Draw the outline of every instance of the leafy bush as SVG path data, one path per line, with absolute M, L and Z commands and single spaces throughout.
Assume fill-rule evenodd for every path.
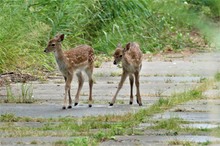
M 86 0 L 76 1 L 78 0 L 66 1 L 60 0 L 16 1 L 2 0 L 0 3 L 0 11 L 2 15 L 0 17 L 0 25 L 2 26 L 0 30 L 0 72 L 12 70 L 21 71 L 26 70 L 30 71 L 41 70 L 50 70 L 54 68 L 55 64 L 53 55 L 45 55 L 43 52 L 48 40 L 57 33 L 65 33 L 66 37 L 63 45 L 64 49 L 85 43 L 93 46 L 97 54 L 103 53 L 107 54 L 111 54 L 117 44 L 120 42 L 124 44 L 130 41 L 135 41 L 140 43 L 143 52 L 157 52 L 164 49 L 169 46 L 174 49 L 181 49 L 193 47 L 196 48 L 200 46 L 197 43 L 192 41 L 190 32 L 194 29 L 196 23 L 201 23 L 201 20 L 197 18 L 195 11 L 190 11 L 193 6 L 205 7 L 209 7 L 213 14 L 219 15 L 219 6 L 217 0 L 209 0 L 209 4 L 204 1 L 197 4 L 190 0 L 185 0 L 190 4 L 185 4 L 184 0 L 165 0 L 161 1 L 149 0 L 113 0 L 109 1 L 97 0 Z
M 220 1 L 218 0 L 186 0 L 186 2 L 189 2 L 187 3 L 192 4 L 192 9 L 193 9 L 197 11 L 203 12 L 203 13 L 211 16 L 212 17 L 220 17 Z M 208 11 L 207 9 L 208 7 Z M 207 13 L 208 12 L 210 13 Z

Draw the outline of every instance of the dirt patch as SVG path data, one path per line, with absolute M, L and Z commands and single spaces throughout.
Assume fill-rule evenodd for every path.
M 150 53 L 148 54 L 144 54 L 144 60 L 149 61 L 147 62 L 159 61 L 170 62 L 180 60 L 185 60 L 190 56 L 195 53 L 199 51 L 195 49 L 187 49 L 179 50 L 175 50 L 171 47 L 170 46 L 166 46 L 166 48 L 162 51 L 159 52 L 155 54 Z
M 29 74 L 25 74 L 12 72 L 10 72 L 6 73 L 0 74 L 0 86 L 3 86 L 7 84 L 8 83 L 17 83 L 19 82 L 24 83 L 30 81 L 36 81 L 38 78 L 34 76 Z

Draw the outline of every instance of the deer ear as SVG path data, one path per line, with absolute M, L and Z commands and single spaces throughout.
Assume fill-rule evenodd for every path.
M 55 37 L 55 39 L 59 42 L 63 41 L 64 39 L 64 34 L 57 34 Z
M 64 40 L 64 34 L 62 34 L 59 36 L 59 40 L 57 41 L 61 41 L 60 42 Z
M 124 49 L 126 51 L 128 51 L 130 48 L 130 43 L 128 43 Z

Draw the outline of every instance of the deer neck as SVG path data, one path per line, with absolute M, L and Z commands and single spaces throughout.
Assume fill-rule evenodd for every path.
M 61 71 L 63 67 L 64 69 L 65 67 L 65 57 L 63 52 L 61 48 L 61 44 L 56 50 L 54 53 L 56 61 L 60 69 Z
M 54 53 L 56 60 L 63 60 L 64 58 L 64 54 L 62 50 L 61 45 L 58 46 L 60 47 L 57 47 Z

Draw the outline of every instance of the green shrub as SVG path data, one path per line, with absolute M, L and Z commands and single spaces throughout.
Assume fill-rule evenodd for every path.
M 220 1 L 218 0 L 186 0 L 186 2 L 189 2 L 187 3 L 192 4 L 191 8 L 196 11 L 199 12 L 201 12 L 212 17 L 219 17 L 220 15 Z
M 64 33 L 66 37 L 63 45 L 65 50 L 80 44 L 87 44 L 91 45 L 95 48 L 96 54 L 102 53 L 111 54 L 117 44 L 120 42 L 124 44 L 131 41 L 135 41 L 140 43 L 143 52 L 157 52 L 169 47 L 173 49 L 195 48 L 199 48 L 200 44 L 192 41 L 190 33 L 196 27 L 196 24 L 203 24 L 196 14 L 202 15 L 196 11 L 191 11 L 195 6 L 202 7 L 198 11 L 204 11 L 203 7 L 210 8 L 210 13 L 217 16 L 219 15 L 219 3 L 215 0 L 209 0 L 209 3 L 193 3 L 193 1 L 188 0 L 186 5 L 183 0 L 165 0 L 161 1 L 149 0 L 113 0 L 109 1 L 97 0 L 75 0 L 69 1 L 58 0 L 16 1 L 2 0 L 0 3 L 0 25 L 2 26 L 0 30 L 0 73 L 13 70 L 18 71 L 22 71 L 26 70 L 30 71 L 41 70 L 52 70 L 55 66 L 54 58 L 52 54 L 46 56 L 43 51 L 49 39 L 58 33 Z

